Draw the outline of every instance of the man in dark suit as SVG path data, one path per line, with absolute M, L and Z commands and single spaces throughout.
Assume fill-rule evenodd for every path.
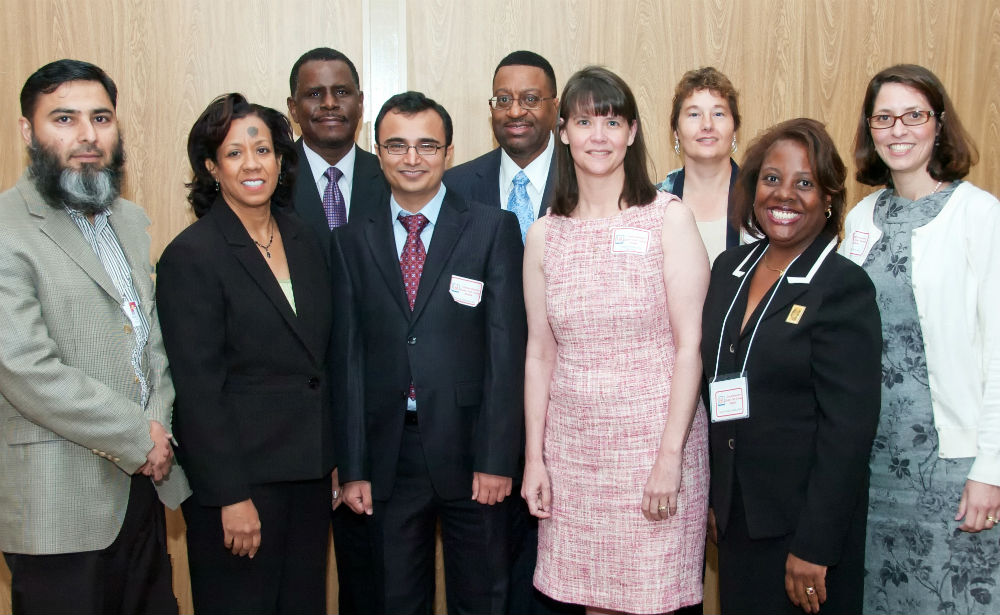
M 296 142 L 299 158 L 294 197 L 294 208 L 301 219 L 315 232 L 328 260 L 330 236 L 333 229 L 361 217 L 357 212 L 380 205 L 387 189 L 376 156 L 357 147 L 355 140 L 363 109 L 363 93 L 360 89 L 358 72 L 351 60 L 338 50 L 322 47 L 305 52 L 293 65 L 289 81 L 291 95 L 287 99 L 289 116 L 299 125 L 302 137 Z M 339 612 L 344 615 L 373 612 L 371 598 L 377 586 L 367 519 L 340 506 L 340 488 L 336 469 L 334 473 L 332 523 L 339 588 Z
M 533 221 L 544 214 L 550 203 L 555 184 L 554 143 L 553 133 L 558 115 L 557 85 L 553 68 L 546 59 L 531 51 L 515 51 L 503 58 L 494 71 L 493 98 L 489 101 L 494 135 L 499 147 L 473 160 L 457 166 L 444 173 L 444 184 L 467 199 L 516 212 L 522 229 L 522 238 Z M 529 514 L 525 501 L 519 499 L 512 506 L 511 556 L 512 560 L 509 612 L 515 614 L 583 613 L 582 607 L 559 603 L 538 592 L 533 586 L 533 577 L 537 556 L 538 519 Z M 529 181 L 519 189 L 519 172 Z M 530 207 L 520 207 L 526 196 Z M 520 483 L 520 473 L 514 481 Z
M 435 525 L 441 521 L 449 613 L 503 613 L 506 607 L 509 566 L 508 534 L 512 484 L 517 473 L 523 423 L 523 378 L 526 326 L 521 286 L 522 247 L 514 215 L 471 203 L 445 188 L 440 181 L 453 152 L 451 119 L 441 106 L 416 91 L 390 97 L 375 120 L 381 166 L 392 190 L 378 211 L 366 212 L 365 218 L 333 235 L 331 249 L 336 311 L 334 372 L 340 380 L 335 402 L 337 445 L 345 501 L 356 513 L 372 515 L 377 550 L 384 574 L 383 611 L 394 613 L 430 613 L 434 590 Z
M 351 221 L 358 210 L 381 203 L 386 187 L 376 156 L 359 148 L 355 142 L 358 126 L 362 118 L 364 96 L 360 88 L 358 71 L 350 59 L 338 50 L 322 47 L 305 52 L 293 65 L 289 81 L 291 95 L 287 98 L 288 114 L 299 127 L 302 135 L 296 144 L 299 151 L 299 162 L 294 203 L 295 211 L 317 234 L 324 249 L 328 249 L 331 230 Z M 331 183 L 330 176 L 338 178 Z
M 499 147 L 475 159 L 449 170 L 444 177 L 444 184 L 467 199 L 514 212 L 518 217 L 523 237 L 532 222 L 546 212 L 553 190 L 556 165 L 552 164 L 555 149 L 553 133 L 558 115 L 557 87 L 554 71 L 546 59 L 531 51 L 515 51 L 502 59 L 495 71 L 493 83 L 493 97 L 489 100 L 493 132 Z

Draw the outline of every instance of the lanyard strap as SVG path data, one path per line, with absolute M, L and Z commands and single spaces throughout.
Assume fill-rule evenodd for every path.
M 728 309 L 721 328 L 713 380 L 717 378 L 726 324 L 738 297 L 744 285 L 770 246 L 768 245 L 754 261 L 741 282 Z M 801 254 L 799 254 L 789 263 L 781 273 L 771 292 L 767 302 L 764 306 L 751 334 L 741 372 L 745 373 L 751 348 L 760 324 L 767 311 L 788 271 Z

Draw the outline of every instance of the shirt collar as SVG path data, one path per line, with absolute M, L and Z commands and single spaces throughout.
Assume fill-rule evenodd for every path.
M 446 191 L 445 185 L 442 182 L 437 193 L 420 211 L 416 212 L 424 215 L 428 220 L 431 225 L 435 225 L 441 210 Z M 390 196 L 390 213 L 393 224 L 401 212 L 405 216 L 414 215 L 405 210 L 399 205 L 394 196 Z
M 523 170 L 532 186 L 541 194 L 544 190 L 548 177 L 554 149 L 554 136 L 550 132 L 546 149 L 523 169 L 518 166 L 502 148 L 499 178 L 502 186 L 508 188 L 518 172 Z
M 325 159 L 309 147 L 303 139 L 302 144 L 304 152 L 313 176 L 314 183 L 318 186 L 324 174 L 331 165 L 325 161 Z M 344 178 L 349 186 L 353 186 L 353 173 L 356 154 L 356 146 L 352 146 L 348 152 L 333 166 L 337 167 L 342 173 Z
M 96 229 L 99 229 L 109 223 L 109 218 L 112 213 L 110 208 L 109 208 L 95 214 L 92 226 Z M 78 222 L 84 222 L 90 225 L 90 221 L 85 214 L 73 209 L 66 208 L 66 212 L 70 215 L 71 218 Z

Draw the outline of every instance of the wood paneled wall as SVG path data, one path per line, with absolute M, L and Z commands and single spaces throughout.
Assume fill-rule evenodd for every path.
M 120 87 L 119 112 L 128 151 L 127 196 L 143 205 L 151 216 L 154 257 L 190 220 L 183 184 L 189 177 L 185 149 L 187 132 L 198 114 L 216 94 L 240 90 L 252 100 L 284 110 L 289 69 L 300 53 L 317 46 L 333 46 L 349 55 L 364 75 L 364 58 L 380 69 L 371 79 L 385 81 L 384 66 L 395 66 L 400 81 L 437 99 L 453 114 L 457 164 L 494 148 L 487 106 L 495 64 L 509 51 L 522 48 L 538 51 L 554 64 L 560 88 L 572 72 L 589 63 L 603 64 L 620 73 L 635 91 L 657 179 L 681 163 L 672 151 L 669 112 L 675 83 L 686 70 L 710 64 L 727 73 L 741 93 L 742 128 L 738 139 L 745 144 L 767 126 L 791 117 L 808 116 L 825 121 L 850 169 L 853 133 L 864 88 L 871 75 L 894 62 L 926 64 L 942 78 L 982 156 L 969 179 L 993 193 L 1000 192 L 1000 0 L 408 0 L 287 0 L 279 4 L 262 0 L 88 0 L 2 0 L 6 17 L 0 25 L 5 60 L 0 68 L 0 187 L 10 187 L 23 170 L 25 157 L 17 127 L 19 89 L 29 74 L 46 62 L 65 56 L 91 61 L 106 69 Z M 191 612 L 181 515 L 169 515 L 171 549 L 175 556 L 175 585 L 183 612 Z M 365 32 L 384 33 L 383 14 L 398 16 L 406 29 L 391 40 L 366 40 Z M 9 575 L 0 563 L 0 609 L 9 608 Z M 848 202 L 858 200 L 869 189 L 851 182 Z M 336 577 L 331 574 L 330 610 L 334 612 Z M 382 101 L 369 98 L 369 109 L 377 110 Z M 366 18 L 378 14 L 378 28 Z

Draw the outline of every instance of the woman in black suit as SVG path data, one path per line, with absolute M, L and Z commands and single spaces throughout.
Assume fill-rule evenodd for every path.
M 711 415 L 711 505 L 717 525 L 722 613 L 860 613 L 861 605 L 869 456 L 879 412 L 881 332 L 873 285 L 861 269 L 835 252 L 844 207 L 846 170 L 822 124 L 810 119 L 795 119 L 774 126 L 750 146 L 733 193 L 735 223 L 763 240 L 724 252 L 715 263 L 703 314 L 702 356 Z
M 196 121 L 189 136 L 188 151 L 193 173 L 188 199 L 199 219 L 169 243 L 158 264 L 157 303 L 176 394 L 174 431 L 179 443 L 177 454 L 189 474 L 195 494 L 184 505 L 194 605 L 197 613 L 319 613 L 325 610 L 325 572 L 331 473 L 334 465 L 326 356 L 331 322 L 330 282 L 323 254 L 312 233 L 282 205 L 290 205 L 296 156 L 288 120 L 275 110 L 250 103 L 237 93 L 216 98 Z

